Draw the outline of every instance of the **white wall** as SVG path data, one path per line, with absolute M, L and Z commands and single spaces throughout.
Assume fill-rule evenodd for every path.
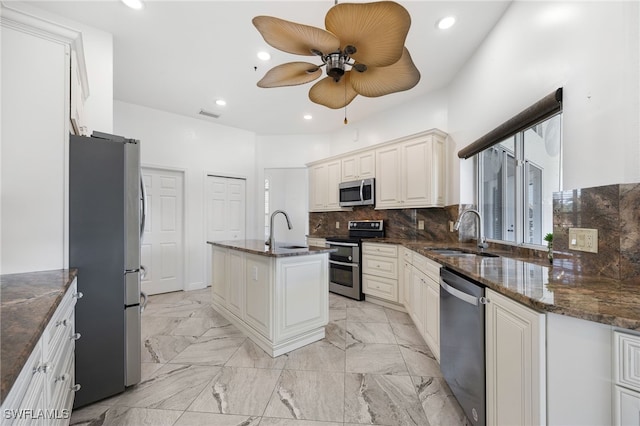
M 257 217 L 264 208 L 256 203 L 255 182 L 255 135 L 251 132 L 237 129 L 127 103 L 114 101 L 114 133 L 141 140 L 141 162 L 143 166 L 165 167 L 184 171 L 185 175 L 185 259 L 186 268 L 185 289 L 189 290 L 205 286 L 205 263 L 206 248 L 204 222 L 204 184 L 206 174 L 247 178 L 246 206 L 247 238 L 262 238 L 262 233 L 257 234 Z
M 86 101 L 84 110 L 86 122 L 90 134 L 93 130 L 109 133 L 113 132 L 113 38 L 111 34 L 72 20 L 51 13 L 29 4 L 18 2 L 11 2 L 10 7 L 73 29 L 81 32 L 83 41 L 89 88 L 89 96 Z
M 640 181 L 639 66 L 639 2 L 514 2 L 472 58 L 455 78 L 450 87 L 449 114 L 449 134 L 460 149 L 559 87 L 564 87 L 563 140 L 563 189 L 569 189 Z M 460 202 L 473 202 L 472 161 L 463 159 L 460 164 Z

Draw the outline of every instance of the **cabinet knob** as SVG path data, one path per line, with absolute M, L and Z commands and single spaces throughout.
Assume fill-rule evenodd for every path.
M 83 293 L 81 292 L 77 292 L 73 294 L 73 297 L 79 299 L 81 299 L 83 297 Z
M 60 320 L 55 323 L 56 327 L 61 326 L 62 326 L 66 327 L 68 324 L 68 320 L 66 319 L 62 320 Z
M 81 385 L 79 384 L 75 384 L 75 385 L 70 387 L 70 390 L 74 392 L 76 392 L 80 390 L 81 389 Z
M 73 333 L 70 337 L 70 340 L 77 340 L 81 338 L 81 334 L 76 332 L 77 333 Z
M 40 371 L 46 374 L 47 373 L 48 373 L 52 366 L 48 363 L 44 363 L 40 368 Z
M 67 374 L 65 373 L 55 379 L 55 382 L 63 382 L 69 379 L 69 374 Z

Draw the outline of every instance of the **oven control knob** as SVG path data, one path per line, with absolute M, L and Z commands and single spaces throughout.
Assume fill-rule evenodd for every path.
M 348 260 L 351 261 L 352 261 L 352 256 L 348 256 Z

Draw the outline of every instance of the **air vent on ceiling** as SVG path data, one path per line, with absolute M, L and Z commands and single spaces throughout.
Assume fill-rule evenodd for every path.
M 198 114 L 213 118 L 217 118 L 216 119 L 220 117 L 220 114 L 218 114 L 208 111 L 201 109 Z

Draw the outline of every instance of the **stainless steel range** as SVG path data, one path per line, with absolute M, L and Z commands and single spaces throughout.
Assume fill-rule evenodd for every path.
M 384 237 L 384 225 L 383 220 L 348 221 L 349 237 L 327 237 L 326 242 L 329 247 L 338 250 L 329 254 L 329 291 L 338 294 L 357 300 L 363 300 L 364 296 L 362 292 L 361 283 L 362 272 L 360 267 L 361 261 L 361 244 L 363 240 L 371 238 L 380 238 Z

